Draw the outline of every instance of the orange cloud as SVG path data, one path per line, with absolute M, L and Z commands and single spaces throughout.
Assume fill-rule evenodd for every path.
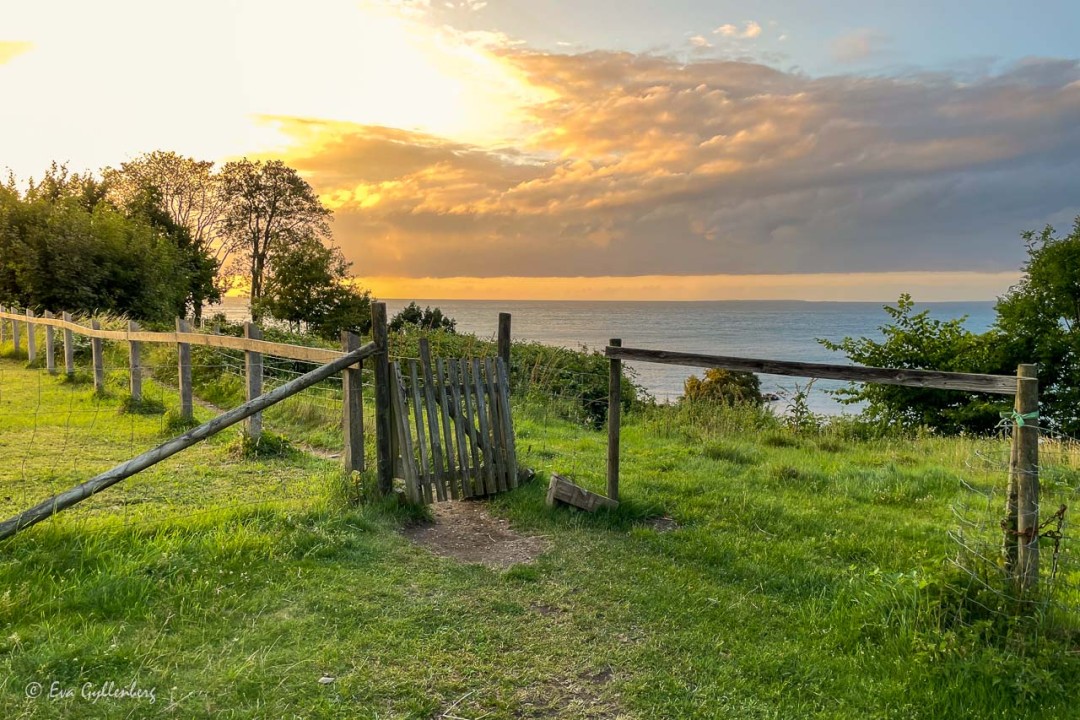
M 684 63 L 657 56 L 607 52 L 566 55 L 500 48 L 496 55 L 545 99 L 524 108 L 531 131 L 511 146 L 481 146 L 399 129 L 297 118 L 269 118 L 291 142 L 284 159 L 304 173 L 336 212 L 335 236 L 361 277 L 539 277 L 841 273 L 942 270 L 1000 271 L 1017 267 L 1023 254 L 1018 231 L 1047 222 L 1068 222 L 1080 209 L 1064 178 L 1080 172 L 1080 67 L 1074 62 L 1043 61 L 1014 68 L 1002 75 L 964 84 L 939 76 L 900 78 L 833 77 L 816 79 L 751 63 L 714 60 Z

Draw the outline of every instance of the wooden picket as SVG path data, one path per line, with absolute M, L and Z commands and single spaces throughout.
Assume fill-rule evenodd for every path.
M 420 503 L 484 496 L 516 488 L 518 484 L 513 425 L 509 405 L 509 386 L 505 364 L 501 358 L 477 360 L 431 358 L 427 348 L 422 347 L 420 360 L 409 360 L 404 368 L 400 362 L 391 363 L 391 389 L 397 447 L 401 449 L 400 465 L 409 500 Z

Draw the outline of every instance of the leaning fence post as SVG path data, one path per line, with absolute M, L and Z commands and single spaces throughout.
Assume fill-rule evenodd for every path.
M 180 417 L 185 420 L 193 420 L 193 402 L 191 356 L 190 344 L 178 341 L 178 386 L 180 398 Z M 181 318 L 176 318 L 176 333 L 188 333 L 189 329 L 187 322 Z
M 129 340 L 129 382 L 130 394 L 133 401 L 137 403 L 142 401 L 141 344 L 137 341 Z M 138 332 L 140 328 L 136 321 L 129 321 L 128 326 L 128 330 L 129 334 Z
M 65 373 L 69 378 L 73 378 L 75 373 L 74 362 L 73 331 L 65 327 L 64 332 L 64 343 Z M 62 312 L 62 320 L 67 323 L 72 323 L 72 315 L 68 312 Z
M 101 393 L 105 392 L 104 379 L 103 346 L 103 342 L 100 338 L 94 337 L 91 340 L 95 392 Z M 96 319 L 91 319 L 91 328 L 96 331 L 100 329 L 100 322 Z
M 36 327 L 33 321 L 35 315 L 32 309 L 27 308 L 25 312 L 27 319 L 27 355 L 28 363 L 33 364 L 36 360 L 37 353 L 36 342 Z
M 511 337 L 511 313 L 500 312 L 498 318 L 498 336 L 497 353 L 499 358 L 501 358 L 506 369 L 507 377 L 509 383 L 510 371 Z
M 372 339 L 378 349 L 373 357 L 375 384 L 376 435 L 377 453 L 377 476 L 379 493 L 388 494 L 393 490 L 393 461 L 391 447 L 391 430 L 390 383 L 387 324 L 385 302 L 372 303 Z
M 621 360 L 617 359 L 610 360 L 609 379 L 608 420 L 608 452 L 607 475 L 607 496 L 613 500 L 619 500 L 619 469 L 621 406 Z M 621 339 L 609 339 L 609 345 L 615 347 L 621 347 Z
M 263 356 L 261 352 L 245 351 L 246 400 L 250 402 L 262 394 L 263 367 Z M 246 433 L 252 440 L 257 441 L 261 438 L 263 427 L 262 416 L 261 412 L 251 415 L 246 422 Z M 254 322 L 244 322 L 244 334 L 245 338 L 256 340 L 263 340 L 263 332 Z
M 344 439 L 344 452 L 343 456 L 345 472 L 361 472 L 365 469 L 363 404 L 362 395 L 362 361 L 355 366 L 344 369 L 342 377 L 343 399 L 343 413 L 342 420 Z M 348 331 L 341 331 L 342 352 L 349 353 L 361 347 L 359 336 Z
M 1016 410 L 1020 416 L 1014 428 L 1014 442 L 1017 446 L 1016 461 L 1017 517 L 1017 573 L 1022 589 L 1029 592 L 1037 587 L 1039 572 L 1039 482 L 1038 467 L 1039 411 L 1037 368 L 1035 364 L 1023 364 L 1018 367 Z
M 51 324 L 46 327 L 46 340 L 45 344 L 46 362 L 46 369 L 49 374 L 56 374 L 55 349 L 55 330 Z M 47 319 L 51 320 L 56 317 L 49 311 L 45 311 L 43 316 Z

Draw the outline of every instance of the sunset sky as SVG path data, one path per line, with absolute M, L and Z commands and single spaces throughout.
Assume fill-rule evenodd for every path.
M 244 156 L 279 157 L 301 171 L 335 213 L 334 236 L 363 282 L 382 297 L 457 297 L 660 299 L 778 298 L 891 300 L 908 289 L 920 300 L 993 298 L 1016 280 L 1024 254 L 1019 232 L 1051 223 L 1064 231 L 1080 213 L 1080 63 L 1077 59 L 1080 2 L 857 1 L 593 0 L 310 0 L 306 2 L 222 0 L 3 0 L 0 11 L 0 165 L 22 178 L 41 174 L 52 159 L 92 171 L 158 148 L 218 161 Z

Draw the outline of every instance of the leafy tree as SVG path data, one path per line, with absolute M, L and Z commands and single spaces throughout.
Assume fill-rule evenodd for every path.
M 22 196 L 11 183 L 0 192 L 0 299 L 39 309 L 116 312 L 149 322 L 170 320 L 186 294 L 188 280 L 182 255 L 172 239 L 144 218 L 127 216 L 104 200 L 104 187 L 92 178 L 69 174 L 64 167 L 54 165 L 40 182 L 31 182 Z
M 305 329 L 328 339 L 336 339 L 344 329 L 362 335 L 370 330 L 370 293 L 356 288 L 349 281 L 347 272 L 350 265 L 337 248 L 328 247 L 315 238 L 306 238 L 294 244 L 279 248 L 273 254 L 272 270 L 267 277 L 264 294 L 258 308 L 276 319 L 287 321 L 296 332 Z
M 404 308 L 390 320 L 388 327 L 391 332 L 400 332 L 407 326 L 411 326 L 426 330 L 442 330 L 452 333 L 456 332 L 456 321 L 446 315 L 437 307 L 433 309 L 429 306 L 422 310 L 414 301 Z
M 692 374 L 685 382 L 683 399 L 692 402 L 711 402 L 731 405 L 738 404 L 761 405 L 764 401 L 760 388 L 760 381 L 756 374 L 749 372 L 730 371 L 724 369 L 710 368 L 705 371 L 703 380 Z
M 223 229 L 226 236 L 236 243 L 250 287 L 250 298 L 253 319 L 258 320 L 266 278 L 274 257 L 287 247 L 309 239 L 319 240 L 328 237 L 331 211 L 324 207 L 312 188 L 297 172 L 280 161 L 252 161 L 245 159 L 225 164 L 221 173 L 222 190 L 227 205 L 223 218 Z
M 1029 231 L 1022 234 L 1028 255 L 1022 280 L 999 299 L 996 308 L 998 315 L 997 325 L 1000 341 L 999 353 L 1012 372 L 1020 361 L 1038 363 L 1042 425 L 1055 427 L 1070 435 L 1080 435 L 1080 341 L 1080 217 L 1076 217 L 1071 233 L 1059 238 L 1050 225 L 1038 232 Z
M 181 156 L 174 152 L 161 150 L 144 154 L 115 168 L 106 168 L 103 172 L 110 201 L 129 212 L 143 214 L 155 224 L 176 238 L 178 246 L 188 259 L 191 288 L 186 304 L 197 325 L 200 321 L 204 302 L 219 302 L 222 288 L 217 276 L 219 268 L 224 265 L 236 245 L 222 233 L 225 200 L 219 176 L 214 173 L 214 163 Z
M 902 294 L 895 307 L 884 307 L 894 322 L 879 327 L 885 339 L 879 342 L 872 339 L 847 337 L 839 342 L 819 339 L 820 343 L 830 349 L 844 352 L 851 361 L 863 366 L 984 373 L 1014 373 L 1015 369 L 999 351 L 1000 334 L 993 331 L 980 335 L 967 330 L 962 326 L 967 317 L 943 321 L 931 318 L 928 311 L 914 312 L 914 303 L 909 294 Z M 924 426 L 943 432 L 956 432 L 960 430 L 987 431 L 997 423 L 999 412 L 1007 407 L 1007 403 L 985 397 L 974 397 L 969 393 L 866 383 L 837 392 L 844 404 L 866 403 L 864 414 L 873 422 L 898 425 L 909 429 Z

